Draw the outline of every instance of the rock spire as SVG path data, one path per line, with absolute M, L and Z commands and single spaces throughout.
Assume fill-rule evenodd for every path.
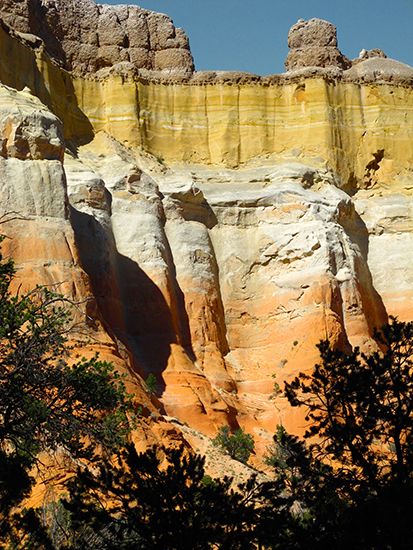
M 351 61 L 344 57 L 338 48 L 336 27 L 332 24 L 323 20 L 314 18 L 308 21 L 301 19 L 294 25 L 290 29 L 288 37 L 288 45 L 290 48 L 285 64 L 286 70 L 290 71 L 312 66 L 321 67 L 337 67 L 341 69 L 348 69 L 351 65 Z

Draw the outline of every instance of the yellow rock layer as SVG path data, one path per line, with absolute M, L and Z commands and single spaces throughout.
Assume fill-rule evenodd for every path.
M 413 88 L 388 85 L 366 85 L 326 80 L 322 78 L 305 79 L 298 83 L 274 84 L 251 82 L 246 84 L 189 82 L 185 83 L 148 81 L 128 75 L 113 74 L 102 80 L 75 77 L 59 68 L 40 50 L 32 51 L 0 29 L 0 81 L 19 90 L 27 86 L 62 119 L 66 138 L 76 143 L 88 141 L 97 132 L 102 130 L 129 146 L 137 146 L 170 163 L 181 162 L 237 166 L 257 157 L 320 156 L 339 172 L 344 181 L 361 183 L 368 178 L 367 165 L 374 160 L 373 154 L 382 151 L 384 155 L 379 174 L 382 181 L 410 169 L 413 139 Z

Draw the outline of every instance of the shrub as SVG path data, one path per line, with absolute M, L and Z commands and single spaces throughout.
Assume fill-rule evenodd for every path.
M 255 446 L 255 444 L 253 436 L 244 432 L 243 428 L 240 428 L 232 433 L 229 426 L 221 426 L 216 437 L 212 441 L 214 446 L 218 447 L 229 454 L 232 458 L 244 463 L 246 464 Z
M 150 398 L 152 394 L 156 394 L 158 390 L 158 386 L 156 378 L 154 374 L 150 373 L 147 378 L 145 384 L 145 388 Z

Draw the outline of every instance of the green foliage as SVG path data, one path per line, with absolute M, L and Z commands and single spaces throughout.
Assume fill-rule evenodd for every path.
M 71 366 L 66 361 L 66 338 L 71 326 L 70 311 L 64 296 L 51 292 L 48 288 L 38 287 L 29 293 L 21 295 L 11 295 L 9 288 L 15 272 L 11 259 L 4 261 L 0 252 L 0 498 L 0 541 L 13 540 L 29 521 L 34 526 L 33 511 L 24 515 L 15 513 L 15 509 L 30 493 L 33 480 L 30 471 L 38 461 L 39 452 L 64 449 L 77 458 L 93 459 L 96 447 L 112 450 L 122 445 L 130 428 L 126 414 L 130 405 L 121 376 L 114 371 L 113 366 L 95 357 L 90 360 L 83 359 Z
M 281 393 L 281 389 L 278 383 L 274 379 L 273 392 L 269 397 L 269 399 L 272 399 Z M 276 375 L 274 373 L 271 377 L 275 379 Z
M 145 384 L 146 390 L 150 398 L 153 394 L 156 394 L 158 390 L 158 386 L 156 376 L 152 373 L 150 373 L 147 378 Z
M 241 428 L 232 433 L 229 426 L 221 426 L 216 437 L 212 441 L 214 446 L 219 447 L 230 455 L 234 459 L 241 461 L 239 462 L 247 463 L 251 453 L 255 446 L 255 444 L 253 436 L 245 433 L 243 429 Z

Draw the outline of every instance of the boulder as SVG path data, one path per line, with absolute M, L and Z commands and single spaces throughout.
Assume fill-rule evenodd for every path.
M 341 69 L 345 69 L 351 66 L 351 62 L 343 55 L 338 48 L 336 27 L 327 21 L 315 18 L 308 21 L 301 19 L 294 25 L 290 29 L 288 37 L 288 44 L 290 48 L 285 64 L 286 70 L 291 71 L 313 66 L 320 67 L 338 67 Z

